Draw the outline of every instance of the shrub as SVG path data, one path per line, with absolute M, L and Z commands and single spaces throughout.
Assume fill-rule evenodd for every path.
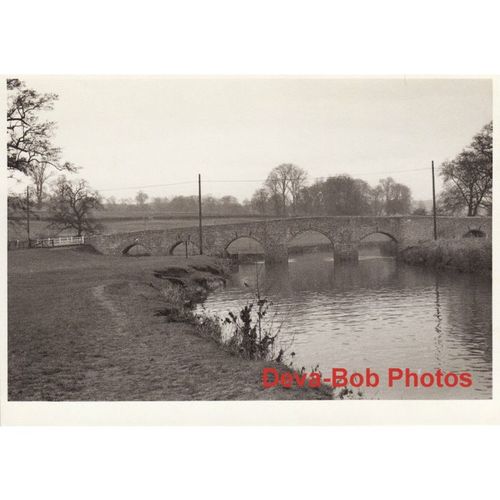
M 244 358 L 253 360 L 260 359 L 273 360 L 279 362 L 283 361 L 284 351 L 281 347 L 276 355 L 276 343 L 282 324 L 276 325 L 274 318 L 268 321 L 269 307 L 273 304 L 267 299 L 257 298 L 242 307 L 238 313 L 229 312 L 225 319 L 215 315 L 210 316 L 204 311 L 196 316 L 198 333 L 215 341 L 222 345 L 231 352 Z
M 232 328 L 232 332 L 228 344 L 231 349 L 238 352 L 244 357 L 250 359 L 268 359 L 273 354 L 276 339 L 280 330 L 280 326 L 274 330 L 265 320 L 271 302 L 258 296 L 255 302 L 251 302 L 243 307 L 237 315 L 230 311 L 224 322 Z M 281 359 L 282 355 L 281 350 L 277 357 Z

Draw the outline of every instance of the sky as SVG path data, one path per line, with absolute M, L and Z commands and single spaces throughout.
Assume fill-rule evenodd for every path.
M 82 167 L 77 176 L 84 178 L 105 197 L 133 198 L 140 188 L 151 196 L 197 195 L 197 174 L 201 173 L 204 194 L 236 196 L 240 201 L 251 196 L 273 168 L 281 163 L 292 163 L 306 169 L 310 184 L 317 178 L 346 173 L 374 185 L 382 178 L 389 176 L 411 188 L 414 199 L 431 199 L 431 159 L 438 165 L 459 153 L 492 117 L 492 85 L 489 79 L 390 79 L 267 78 L 64 77 L 26 77 L 27 85 L 41 92 L 55 92 L 60 96 L 53 110 L 44 116 L 58 123 L 54 143 L 63 148 L 63 159 Z

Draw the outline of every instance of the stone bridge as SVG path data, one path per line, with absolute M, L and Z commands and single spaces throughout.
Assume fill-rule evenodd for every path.
M 359 243 L 367 236 L 376 233 L 385 234 L 396 242 L 399 250 L 433 239 L 433 218 L 428 216 L 393 216 L 383 217 L 361 216 L 328 216 L 324 217 L 311 217 L 261 220 L 230 224 L 203 226 L 203 253 L 208 255 L 225 256 L 229 245 L 235 240 L 245 237 L 254 239 L 261 244 L 266 262 L 287 262 L 288 254 L 287 244 L 296 236 L 306 231 L 315 231 L 324 235 L 332 242 L 335 260 L 357 260 Z M 198 246 L 199 238 L 198 227 L 174 228 L 162 230 L 152 230 L 104 235 L 96 235 L 86 238 L 87 242 L 103 254 L 119 255 L 126 254 L 133 246 L 142 245 L 150 255 L 171 255 L 178 245 L 190 242 Z M 437 217 L 438 238 L 461 238 L 467 236 L 479 236 L 491 238 L 492 232 L 491 217 Z

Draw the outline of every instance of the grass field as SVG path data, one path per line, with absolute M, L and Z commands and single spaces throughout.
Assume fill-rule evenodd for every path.
M 44 249 L 11 251 L 8 255 L 8 400 L 87 401 L 137 400 L 318 399 L 327 397 L 324 393 L 309 389 L 261 389 L 261 370 L 268 362 L 248 361 L 231 355 L 213 342 L 197 335 L 193 326 L 185 323 L 170 323 L 155 314 L 164 304 L 159 293 L 150 286 L 154 271 L 173 265 L 187 268 L 187 262 L 197 264 L 214 263 L 210 258 L 197 256 L 187 260 L 181 257 L 121 257 L 103 256 L 80 249 Z

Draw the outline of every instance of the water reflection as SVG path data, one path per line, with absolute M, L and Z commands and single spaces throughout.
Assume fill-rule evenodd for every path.
M 334 264 L 330 252 L 294 256 L 287 265 L 265 266 L 261 263 L 240 265 L 225 289 L 211 295 L 205 305 L 208 310 L 220 313 L 235 310 L 249 299 L 257 282 L 262 293 L 272 299 L 278 312 L 287 321 L 283 332 L 285 339 L 294 338 L 295 366 L 309 368 L 318 364 L 324 372 L 334 366 L 363 371 L 367 366 L 383 375 L 389 367 L 399 367 L 425 371 L 472 371 L 474 384 L 471 388 L 426 388 L 408 389 L 404 387 L 387 388 L 385 376 L 377 389 L 362 389 L 366 398 L 411 398 L 491 398 L 492 343 L 491 338 L 491 280 L 473 275 L 435 271 L 403 265 L 390 258 L 361 258 L 358 263 Z
M 435 300 L 436 308 L 435 319 L 436 317 L 435 327 L 436 337 L 435 335 L 436 357 L 437 363 L 440 368 L 443 369 L 441 361 L 442 355 L 443 343 L 441 321 L 441 310 L 439 288 L 439 278 L 440 277 L 436 276 L 435 283 Z

